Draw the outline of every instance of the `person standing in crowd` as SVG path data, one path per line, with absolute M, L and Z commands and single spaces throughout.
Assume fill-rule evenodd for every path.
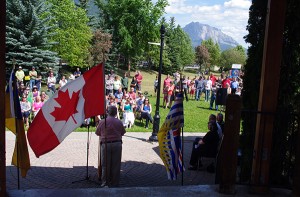
M 225 77 L 222 81 L 222 88 L 226 88 L 226 89 L 230 87 L 230 81 L 228 77 Z
M 29 71 L 30 83 L 30 89 L 34 88 L 32 87 L 36 85 L 37 74 L 37 70 L 36 72 L 35 67 L 34 68 L 33 66 L 31 71 Z
M 215 85 L 217 78 L 214 76 L 215 75 L 211 73 L 210 78 L 210 79 L 212 82 L 212 86 L 215 86 L 216 84 Z
M 135 76 L 133 76 L 130 86 L 132 88 L 133 87 L 134 88 L 134 92 L 136 92 L 137 85 L 137 81 Z
M 215 102 L 216 102 L 217 89 L 216 86 L 212 86 L 211 94 L 210 103 L 210 108 L 208 109 L 212 110 L 213 108 L 214 103 L 215 103 L 215 110 L 218 110 L 218 106 Z
M 115 76 L 113 83 L 113 93 L 114 95 L 117 91 L 118 92 L 119 89 L 122 88 L 122 85 L 120 80 L 118 76 Z
M 164 78 L 163 88 L 167 87 L 165 86 L 170 86 L 170 82 L 172 81 L 169 74 L 168 73 L 165 79 Z
M 157 92 L 158 84 L 158 77 L 157 75 L 154 81 L 154 92 L 156 93 Z
M 122 90 L 124 94 L 128 91 L 128 76 L 126 71 L 123 78 L 121 78 L 121 80 Z
M 186 100 L 187 102 L 188 100 L 188 80 L 185 75 L 184 77 L 183 75 L 182 86 Z
M 195 100 L 199 101 L 201 97 L 201 95 L 203 91 L 204 82 L 202 78 L 202 76 L 200 76 L 198 80 L 195 80 L 195 84 L 196 90 Z
M 64 74 L 59 82 L 59 88 L 61 88 L 65 85 L 67 84 L 67 80 L 65 75 Z
M 152 109 L 152 107 L 150 103 L 149 98 L 145 98 L 144 101 L 144 102 L 141 107 L 141 117 L 145 119 L 146 119 L 146 121 L 145 128 L 148 129 L 149 121 L 152 123 L 153 123 L 153 120 L 151 115 Z
M 239 86 L 239 83 L 237 81 L 235 77 L 234 76 L 233 80 L 230 85 L 231 90 L 231 94 L 236 94 L 236 92 Z
M 23 119 L 24 122 L 26 127 L 29 127 L 29 119 L 28 119 L 30 115 L 31 107 L 31 103 L 28 101 L 26 96 L 24 95 L 23 94 L 22 99 L 20 102 L 21 111 Z
M 112 93 L 113 93 L 113 79 L 109 76 L 111 75 L 106 75 L 105 82 L 106 91 L 106 95 L 108 95 Z
M 53 73 L 54 72 L 50 72 L 50 74 L 48 78 L 47 79 L 47 84 L 48 88 L 50 88 L 54 93 L 56 90 L 55 86 L 56 80 L 56 79 Z
M 172 103 L 174 99 L 174 91 L 175 87 L 172 81 L 171 80 L 170 85 L 168 89 L 168 94 L 167 92 L 168 96 L 167 102 L 165 108 L 169 107 L 170 106 L 171 108 L 172 104 Z
M 19 66 L 17 71 L 16 71 L 15 75 L 17 79 L 17 86 L 19 87 L 21 83 L 23 83 L 24 78 L 25 76 L 24 71 L 23 71 L 21 66 Z
M 73 75 L 74 75 L 75 79 L 79 77 L 80 75 L 81 77 L 81 72 L 78 66 L 77 68 Z
M 38 89 L 39 92 L 41 88 L 42 76 L 40 75 L 39 74 L 35 81 L 35 83 Z
M 143 77 L 140 71 L 137 71 L 135 77 L 137 81 L 137 90 L 140 91 L 141 91 Z
M 106 186 L 113 187 L 119 187 L 120 177 L 121 162 L 122 154 L 122 137 L 126 132 L 121 121 L 116 118 L 117 112 L 117 108 L 114 106 L 109 106 L 107 111 L 108 117 L 104 120 L 100 120 L 96 131 L 96 135 L 100 136 L 101 155 L 102 173 L 102 178 L 101 176 L 102 183 L 102 187 Z
M 212 82 L 208 76 L 207 79 L 205 89 L 205 102 L 209 102 L 210 93 L 212 88 Z
M 195 83 L 194 79 L 192 80 L 191 81 L 189 86 L 191 87 L 189 88 L 190 90 L 189 89 L 190 98 L 194 98 L 195 100 L 195 89 L 196 91 Z

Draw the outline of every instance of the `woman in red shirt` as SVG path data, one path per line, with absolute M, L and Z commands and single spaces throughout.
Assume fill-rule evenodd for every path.
M 168 97 L 167 101 L 166 106 L 165 108 L 169 107 L 169 104 L 171 107 L 172 103 L 173 99 L 174 101 L 174 89 L 175 87 L 172 81 L 171 80 L 170 85 L 168 89 Z

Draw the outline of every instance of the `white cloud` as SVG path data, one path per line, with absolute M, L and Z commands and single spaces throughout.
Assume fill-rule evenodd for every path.
M 236 8 L 249 9 L 249 8 L 251 4 L 251 2 L 247 0 L 229 0 L 231 1 L 224 2 L 224 7 L 227 8 Z
M 166 9 L 167 17 L 175 17 L 176 22 L 183 27 L 187 24 L 191 22 L 198 22 L 212 26 L 220 29 L 226 34 L 232 37 L 240 44 L 246 47 L 246 43 L 244 42 L 243 37 L 247 34 L 246 27 L 248 21 L 249 13 L 249 8 L 251 4 L 251 0 L 232 0 L 224 2 L 225 1 L 219 0 L 222 1 L 218 4 L 201 6 L 202 5 L 194 5 L 188 4 L 188 0 L 169 0 L 169 5 Z

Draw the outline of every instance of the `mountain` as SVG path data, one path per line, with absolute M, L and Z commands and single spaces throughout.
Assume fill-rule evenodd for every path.
M 231 37 L 223 33 L 220 29 L 204 24 L 202 24 L 198 22 L 191 22 L 182 29 L 190 36 L 192 43 L 193 47 L 199 46 L 203 40 L 208 40 L 210 37 L 216 44 L 216 41 L 219 45 L 222 51 L 227 49 L 237 47 L 235 46 L 239 45 L 237 41 L 236 41 Z

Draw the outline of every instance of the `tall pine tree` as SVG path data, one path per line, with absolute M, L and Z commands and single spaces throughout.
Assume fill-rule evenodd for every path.
M 43 1 L 31 0 L 11 0 L 6 2 L 7 6 L 6 27 L 6 63 L 11 66 L 14 58 L 17 64 L 22 66 L 28 69 L 32 66 L 38 67 L 37 70 L 42 71 L 47 66 L 54 66 L 57 61 L 56 53 L 48 50 L 51 45 L 48 39 L 49 35 L 48 32 L 51 27 L 47 26 L 47 22 L 49 19 L 49 17 L 41 17 L 47 11 L 47 7 L 45 5 Z

